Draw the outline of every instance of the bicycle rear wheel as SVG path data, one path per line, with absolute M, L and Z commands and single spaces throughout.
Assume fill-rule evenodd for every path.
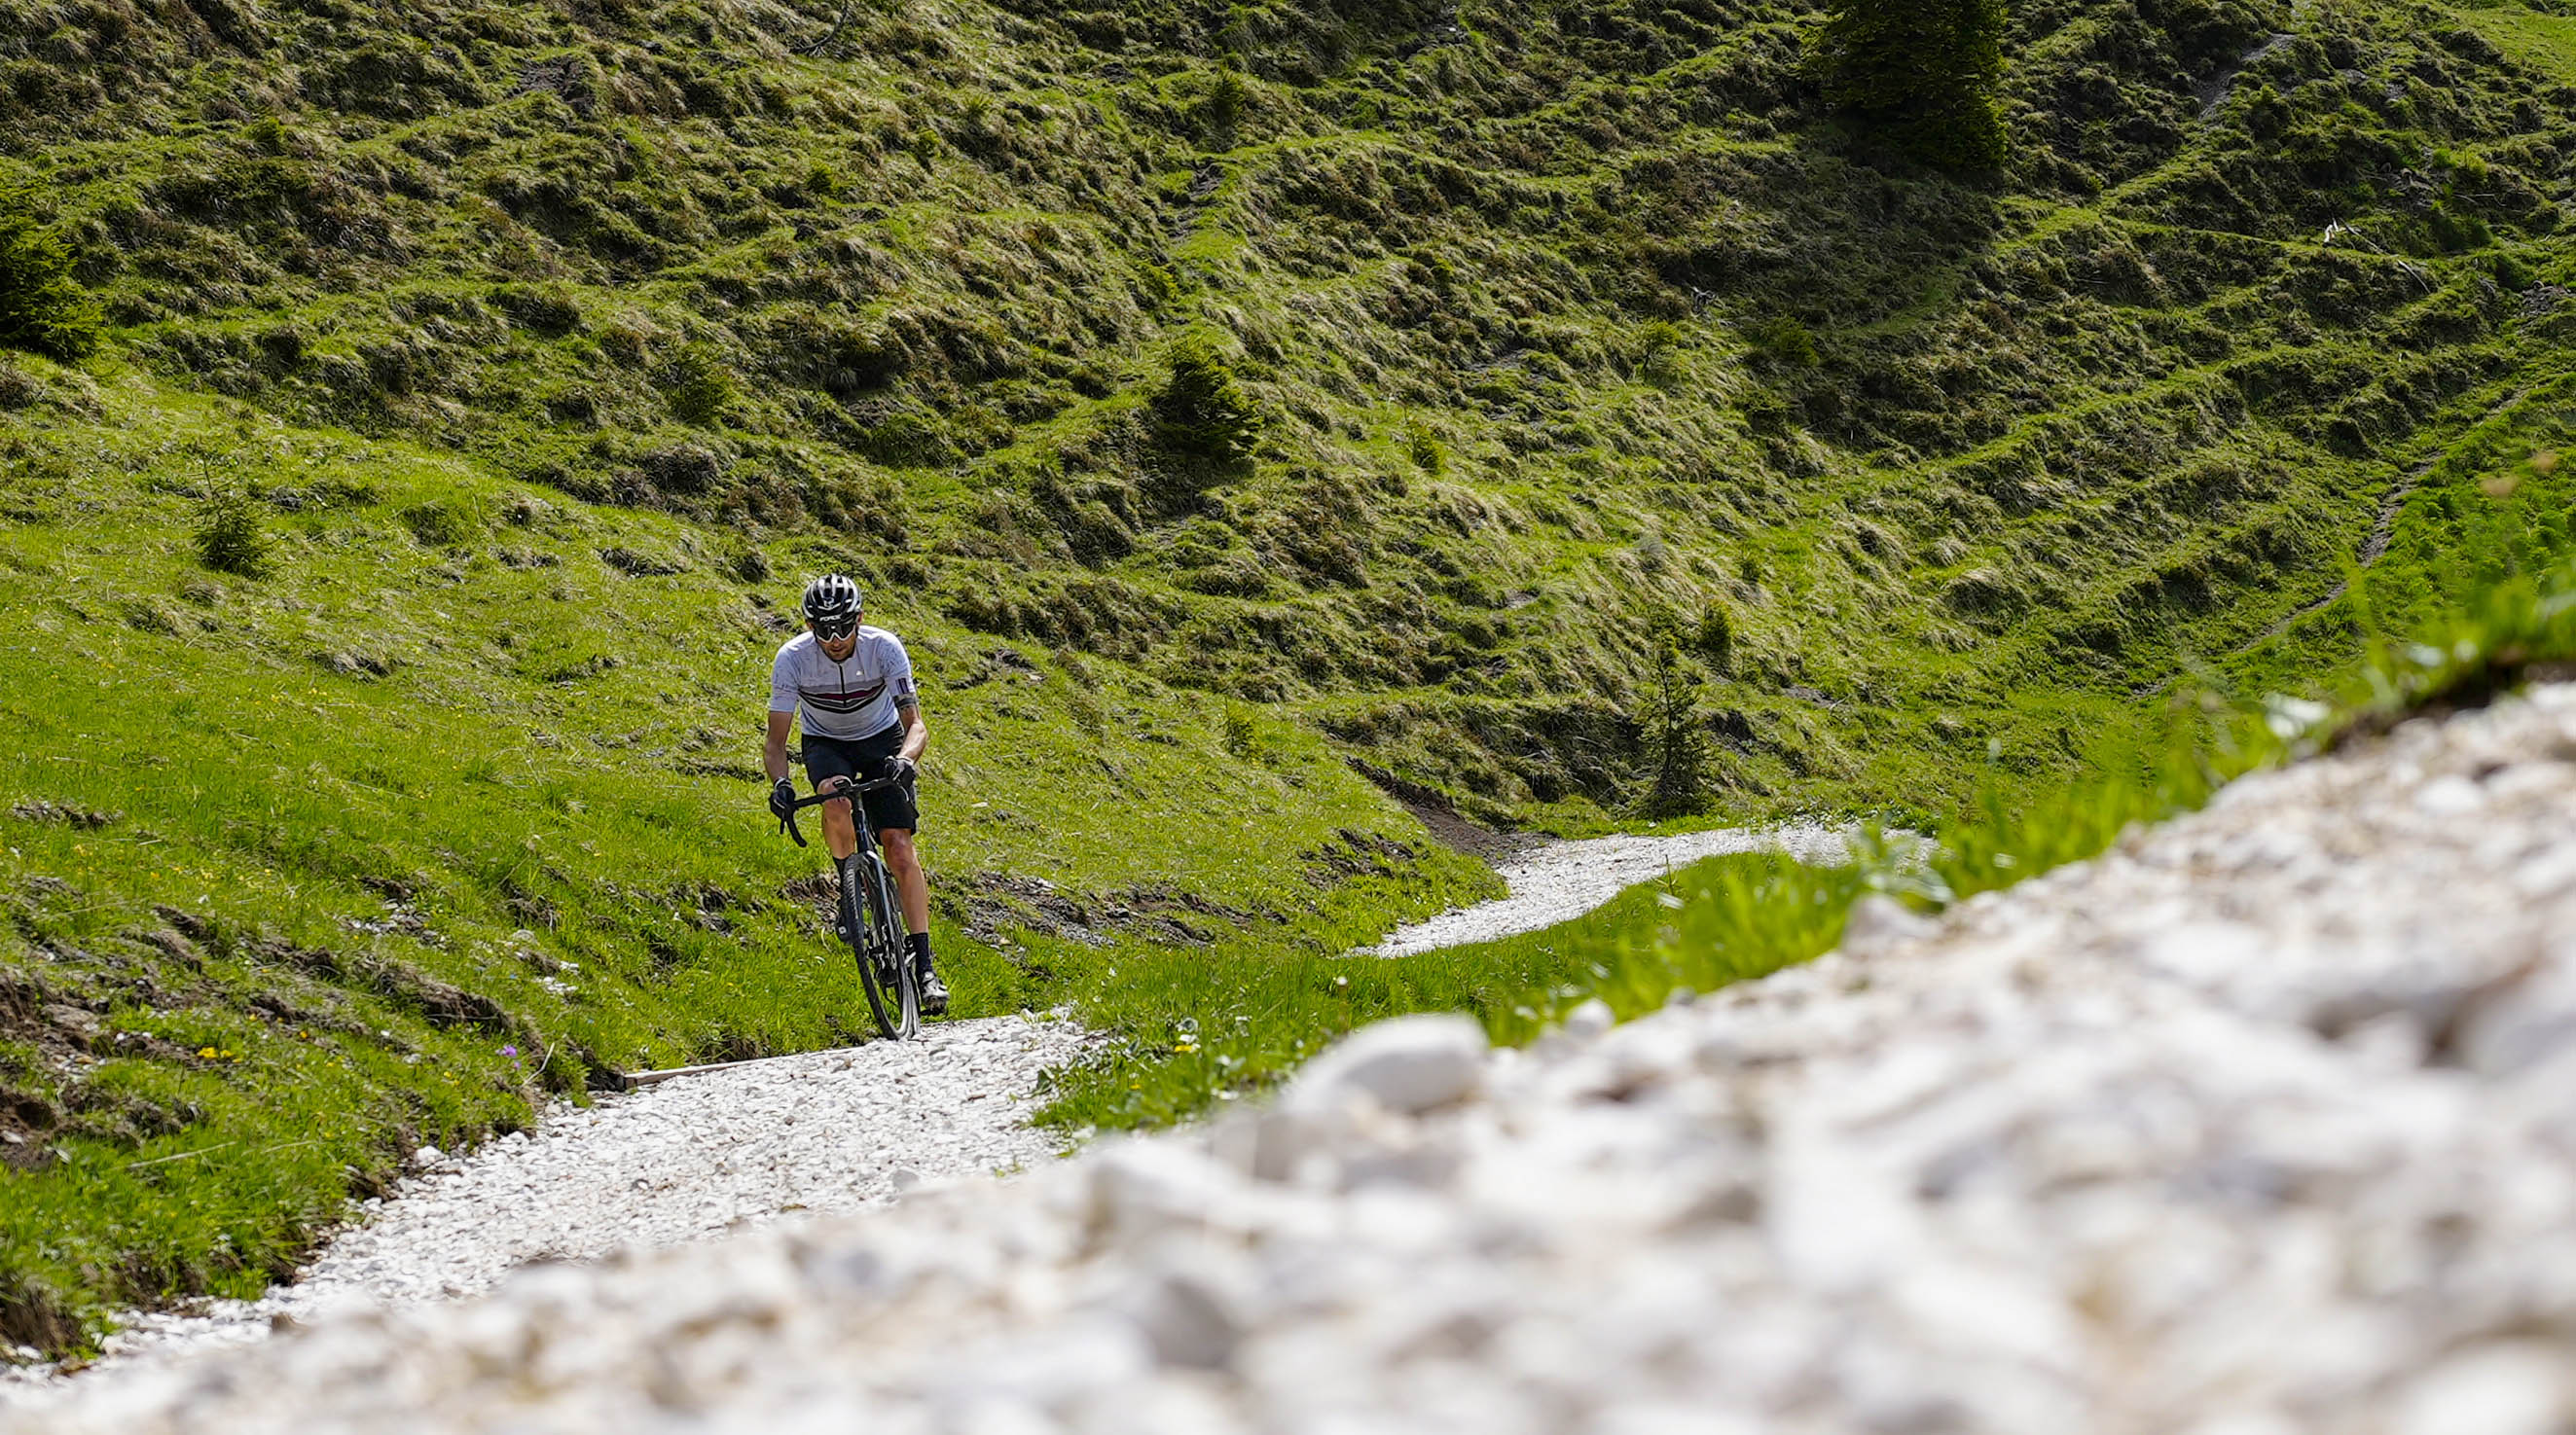
M 866 999 L 878 1029 L 888 1039 L 900 1039 L 905 1035 L 896 1016 L 901 1007 L 897 993 L 887 989 L 888 971 L 881 964 L 873 950 L 877 942 L 877 929 L 872 904 L 862 893 L 870 883 L 863 877 L 861 860 L 855 855 L 838 862 L 843 930 L 859 970 Z
M 919 979 L 904 932 L 890 872 L 871 852 L 866 858 L 881 947 L 889 956 L 889 964 L 893 978 L 898 1034 L 907 1039 L 917 1036 L 920 1028 Z

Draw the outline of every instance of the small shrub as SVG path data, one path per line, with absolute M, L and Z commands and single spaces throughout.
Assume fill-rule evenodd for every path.
M 1195 333 L 1177 343 L 1168 357 L 1168 380 L 1152 400 L 1156 443 L 1168 456 L 1200 464 L 1229 466 L 1250 458 L 1262 416 L 1211 341 Z
M 1703 610 L 1694 635 L 1693 648 L 1714 673 L 1723 675 L 1731 670 L 1734 638 L 1730 612 L 1723 603 L 1712 601 Z
M 1781 363 L 1796 367 L 1812 367 L 1821 362 L 1821 355 L 1812 335 L 1805 325 L 1793 317 L 1781 315 L 1758 322 L 1747 331 L 1747 339 L 1757 353 Z
M 1706 796 L 1707 743 L 1700 703 L 1700 685 L 1669 628 L 1657 634 L 1652 656 L 1653 670 L 1641 722 L 1645 741 L 1648 784 L 1641 804 L 1648 816 L 1658 818 L 1681 816 L 1700 811 Z
M 1221 70 L 1210 89 L 1206 100 L 1205 117 L 1210 135 L 1218 137 L 1230 135 L 1242 117 L 1250 93 L 1243 75 L 1231 67 Z
M 736 396 L 736 382 L 712 344 L 692 343 L 679 350 L 663 367 L 659 380 L 673 415 L 686 423 L 703 426 L 712 423 Z
M 1250 709 L 1242 707 L 1230 707 L 1225 714 L 1221 741 L 1225 751 L 1238 759 L 1255 760 L 1260 751 L 1259 729 L 1256 718 Z
M 40 227 L 24 207 L 21 193 L 0 193 L 0 347 L 19 349 L 72 363 L 96 349 L 103 320 L 98 301 L 71 276 L 71 253 L 59 238 Z
M 1419 419 L 1408 421 L 1405 433 L 1406 452 L 1415 466 L 1428 476 L 1439 477 L 1448 469 L 1448 448 L 1437 433 Z
M 194 540 L 202 564 L 214 570 L 252 579 L 266 576 L 273 568 L 273 542 L 261 522 L 261 507 L 249 493 L 237 487 L 217 491 L 203 503 Z

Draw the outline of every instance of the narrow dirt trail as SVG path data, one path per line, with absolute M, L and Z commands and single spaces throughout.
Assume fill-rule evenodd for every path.
M 2406 470 L 2384 490 L 2375 510 L 2372 526 L 2356 550 L 2351 572 L 2368 571 L 2386 554 L 2407 501 L 2444 455 L 2437 453 Z M 2232 659 L 2244 656 L 2345 596 L 2350 591 L 2351 573 L 2345 574 L 2319 596 L 2281 616 L 2254 635 L 2226 651 L 2225 658 Z M 2463 432 L 2471 432 L 2519 406 L 2533 392 L 2528 385 L 2509 394 L 2487 410 Z M 2134 697 L 2159 696 L 2180 679 L 2180 673 L 2131 690 Z

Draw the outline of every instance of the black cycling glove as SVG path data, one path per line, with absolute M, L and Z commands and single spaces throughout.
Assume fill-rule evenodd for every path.
M 895 782 L 908 785 L 914 782 L 918 766 L 908 758 L 898 755 L 887 760 L 885 771 L 887 777 Z
M 769 807 L 773 814 L 783 821 L 788 819 L 793 810 L 797 795 L 792 779 L 781 778 L 775 781 L 769 797 Z

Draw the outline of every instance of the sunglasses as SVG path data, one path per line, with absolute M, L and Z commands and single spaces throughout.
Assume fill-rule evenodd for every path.
M 852 635 L 858 625 L 857 619 L 853 617 L 834 622 L 811 621 L 811 625 L 818 638 L 830 642 L 842 641 Z

